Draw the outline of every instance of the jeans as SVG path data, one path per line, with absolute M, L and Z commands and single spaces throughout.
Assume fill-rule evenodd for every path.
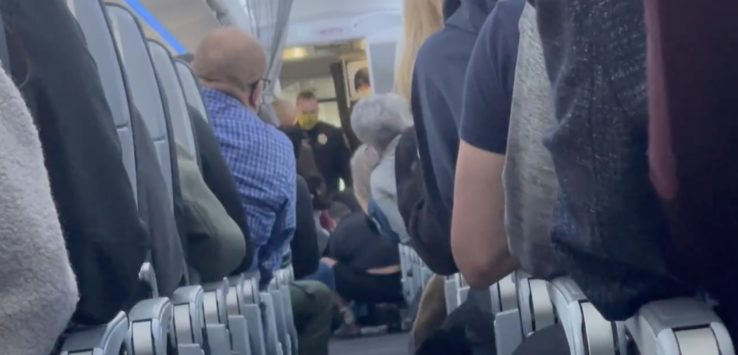
M 315 273 L 306 277 L 306 280 L 318 281 L 322 283 L 335 292 L 336 287 L 335 284 L 335 276 L 332 268 L 326 264 L 320 263 Z

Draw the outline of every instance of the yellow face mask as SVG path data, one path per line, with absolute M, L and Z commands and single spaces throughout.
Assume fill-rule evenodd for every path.
M 302 129 L 307 130 L 312 130 L 319 122 L 319 118 L 318 114 L 314 113 L 310 114 L 303 114 L 298 116 L 298 124 Z

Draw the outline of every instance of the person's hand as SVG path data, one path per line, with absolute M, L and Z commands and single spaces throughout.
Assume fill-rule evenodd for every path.
M 324 257 L 321 259 L 321 263 L 326 265 L 332 268 L 337 264 L 337 261 L 334 259 L 328 257 Z
M 401 273 L 401 266 L 399 265 L 392 265 L 394 266 L 390 266 L 379 268 L 371 269 L 367 270 L 367 274 L 372 275 L 378 276 L 387 275 L 392 275 L 394 274 Z

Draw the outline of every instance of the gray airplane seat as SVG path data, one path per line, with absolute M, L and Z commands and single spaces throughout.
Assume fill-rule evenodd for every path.
M 263 312 L 264 333 L 266 346 L 266 355 L 284 355 L 284 348 L 280 341 L 279 332 L 277 321 L 277 314 L 275 309 L 278 301 L 273 296 L 269 290 L 260 292 L 261 301 L 262 303 L 261 307 Z
M 228 303 L 227 299 L 229 292 L 229 283 L 225 281 L 211 283 L 203 285 L 203 302 L 205 326 L 205 333 L 207 336 L 207 342 L 210 349 L 210 354 L 230 354 L 232 348 L 235 353 L 242 355 L 246 355 L 251 354 L 231 336 L 233 331 L 244 330 L 237 327 L 243 324 L 230 323 L 228 313 Z
M 194 79 L 186 66 L 180 69 L 176 66 L 185 64 L 173 61 L 165 46 L 150 40 L 149 45 L 155 67 L 163 86 L 167 101 L 170 105 L 170 116 L 175 138 L 178 142 L 184 146 L 192 156 L 199 156 L 196 141 L 194 137 L 192 123 L 188 111 L 185 84 L 181 77 Z M 258 337 L 258 332 L 253 336 L 249 334 L 250 330 L 243 307 L 248 303 L 243 289 L 248 288 L 245 284 L 244 277 L 238 276 L 231 279 L 227 285 L 226 300 L 224 304 L 227 312 L 223 319 L 227 321 L 230 332 L 230 342 L 233 350 L 240 354 L 252 354 L 252 338 Z M 202 105 L 202 101 L 198 91 L 193 91 L 197 95 L 194 99 Z M 206 294 L 213 294 L 217 288 L 209 288 Z M 223 347 L 223 345 L 214 344 L 211 346 Z M 218 296 L 210 299 L 217 300 Z
M 164 100 L 168 109 L 168 115 L 173 131 L 175 141 L 180 144 L 194 157 L 198 157 L 198 151 L 188 110 L 187 101 L 182 87 L 180 83 L 179 75 L 176 68 L 170 52 L 164 45 L 154 40 L 149 39 L 148 44 L 154 66 L 159 82 L 164 94 Z
M 621 322 L 612 322 L 605 320 L 601 314 L 594 307 L 572 279 L 564 277 L 555 279 L 548 285 L 549 293 L 559 320 L 563 326 L 572 355 L 608 355 L 627 354 L 627 341 L 624 326 Z
M 180 60 L 175 60 L 175 65 L 177 69 L 183 90 L 184 90 L 185 98 L 188 104 L 198 111 L 201 117 L 207 120 L 208 116 L 200 91 L 200 87 L 194 74 L 188 64 Z
M 556 316 L 555 312 L 548 289 L 548 282 L 544 280 L 534 278 L 530 275 L 521 271 L 516 272 L 517 279 L 518 301 L 523 331 L 523 335 L 526 337 L 537 331 L 556 324 Z
M 639 350 L 640 354 L 675 355 L 735 355 L 734 346 L 725 326 L 708 304 L 703 300 L 687 298 L 674 299 L 652 302 L 642 307 L 636 316 L 625 322 L 627 331 Z
M 400 256 L 400 263 L 402 275 L 402 287 L 405 300 L 408 304 L 412 304 L 412 303 L 416 297 L 416 292 L 415 287 L 417 283 L 416 280 L 418 275 L 415 274 L 415 269 L 413 263 L 414 262 L 413 258 L 414 250 L 410 247 L 403 244 L 398 245 Z
M 171 56 L 167 49 L 157 42 L 149 41 L 149 49 L 160 86 L 163 90 L 165 103 L 168 108 L 168 117 L 172 127 L 175 139 L 194 157 L 198 156 L 197 147 L 192 130 L 187 106 Z M 205 324 L 203 320 L 203 290 L 201 286 L 188 286 L 177 289 L 171 300 L 174 305 L 175 335 L 177 346 L 181 354 L 186 349 L 194 349 L 198 346 L 203 348 L 206 346 L 203 335 Z M 212 346 L 218 348 L 226 346 L 222 344 L 213 344 Z
M 134 197 L 137 197 L 137 188 L 136 169 L 129 97 L 127 91 L 117 52 L 110 31 L 102 3 L 98 1 L 67 0 L 67 5 L 79 23 L 87 40 L 88 49 L 96 62 L 106 98 L 111 109 L 121 148 L 122 158 L 128 177 L 134 192 Z M 96 327 L 75 331 L 67 336 L 62 347 L 62 354 L 95 354 L 110 355 L 133 351 L 128 337 L 131 330 L 128 316 L 123 311 L 107 324 Z M 146 263 L 142 268 L 142 278 L 151 265 Z M 141 313 L 135 309 L 130 311 L 135 317 Z M 163 306 L 160 310 L 166 312 L 167 308 Z M 141 327 L 137 324 L 136 329 Z
M 112 321 L 105 325 L 86 329 L 73 332 L 67 336 L 61 349 L 61 355 L 116 355 L 129 353 L 130 349 L 130 345 L 128 337 L 129 329 L 129 321 L 125 313 L 121 311 Z
M 495 318 L 494 323 L 494 327 L 496 343 L 496 350 L 498 355 L 507 355 L 512 354 L 522 341 L 523 337 L 520 311 L 518 303 L 518 297 L 517 272 L 516 272 L 505 277 L 495 284 L 489 287 L 491 306 L 492 312 Z
M 289 328 L 289 322 L 287 318 L 287 312 L 286 307 L 288 306 L 289 298 L 289 293 L 286 298 L 282 291 L 288 286 L 284 284 L 282 270 L 279 270 L 275 275 L 268 288 L 268 292 L 273 300 L 277 333 L 279 342 L 282 346 L 282 352 L 286 355 L 292 355 L 292 340 Z
M 458 297 L 458 286 L 457 275 L 456 275 L 446 276 L 444 280 L 444 291 L 446 306 L 446 310 L 447 314 L 451 314 L 460 304 Z
M 294 272 L 292 266 L 288 265 L 283 268 L 276 273 L 275 277 L 270 286 L 270 292 L 274 299 L 278 301 L 276 305 L 275 310 L 277 317 L 280 336 L 280 340 L 283 346 L 285 354 L 297 354 L 298 350 L 298 336 L 294 321 L 294 316 L 292 310 L 292 304 L 290 290 L 290 285 L 294 280 Z
M 139 139 L 147 138 L 146 143 L 153 144 L 153 148 L 164 183 L 163 195 L 166 200 L 161 206 L 170 228 L 166 230 L 174 240 L 167 240 L 180 248 L 181 255 L 159 255 L 159 257 L 172 256 L 156 264 L 168 267 L 174 265 L 183 268 L 178 280 L 184 276 L 184 256 L 180 239 L 172 237 L 176 234 L 176 223 L 174 219 L 174 185 L 176 181 L 173 175 L 176 165 L 172 158 L 171 131 L 166 118 L 167 111 L 142 30 L 134 15 L 125 8 L 117 5 L 109 4 L 106 8 L 112 33 L 122 59 L 122 65 L 128 82 L 133 103 L 138 109 L 143 123 L 139 129 L 133 116 L 134 142 L 139 134 L 143 134 Z M 181 354 L 203 354 L 202 345 L 196 342 L 203 339 L 202 330 L 200 299 L 202 292 L 196 286 L 184 289 L 172 290 L 171 294 L 177 301 L 177 311 L 178 315 L 175 320 L 175 306 L 168 298 L 158 297 L 158 293 L 154 291 L 154 298 L 140 302 L 129 313 L 131 328 L 130 334 L 133 354 L 165 354 L 171 345 L 176 345 Z M 142 270 L 145 279 L 153 280 L 159 278 L 150 270 Z M 174 276 L 168 269 L 161 273 L 166 277 Z M 152 289 L 156 291 L 161 288 L 152 284 Z M 175 344 L 180 339 L 183 344 Z M 149 170 L 150 175 L 157 173 Z M 189 340 L 193 344 L 184 344 Z M 172 272 L 179 268 L 171 268 Z M 172 288 L 168 285 L 164 290 Z M 156 253 L 153 260 L 157 261 Z M 191 313 L 187 317 L 184 313 Z
M 258 273 L 251 275 L 245 275 L 239 278 L 231 277 L 231 284 L 233 285 L 234 281 L 240 285 L 241 293 L 244 298 L 244 302 L 242 306 L 241 314 L 245 316 L 247 323 L 252 352 L 253 355 L 267 354 L 267 335 L 265 323 L 262 319 L 265 313 L 262 306 L 263 305 L 261 295 L 259 288 L 260 279 L 260 275 Z

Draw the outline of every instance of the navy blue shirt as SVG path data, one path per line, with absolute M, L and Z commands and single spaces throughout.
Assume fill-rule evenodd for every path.
M 464 92 L 463 109 L 460 127 L 460 136 L 465 142 L 483 150 L 499 154 L 505 154 L 506 148 L 518 49 L 519 35 L 518 23 L 526 2 L 522 0 L 500 0 L 486 21 L 479 35 L 468 67 Z
M 445 211 L 440 218 L 450 220 L 453 201 L 454 179 L 459 142 L 458 126 L 462 111 L 464 80 L 472 51 L 478 34 L 490 9 L 495 5 L 493 1 L 476 0 L 474 1 L 463 1 L 460 7 L 447 21 L 444 29 L 428 38 L 419 51 L 414 72 L 412 94 L 412 107 L 417 134 L 418 148 L 424 173 L 424 178 L 429 197 L 435 203 L 441 203 Z

